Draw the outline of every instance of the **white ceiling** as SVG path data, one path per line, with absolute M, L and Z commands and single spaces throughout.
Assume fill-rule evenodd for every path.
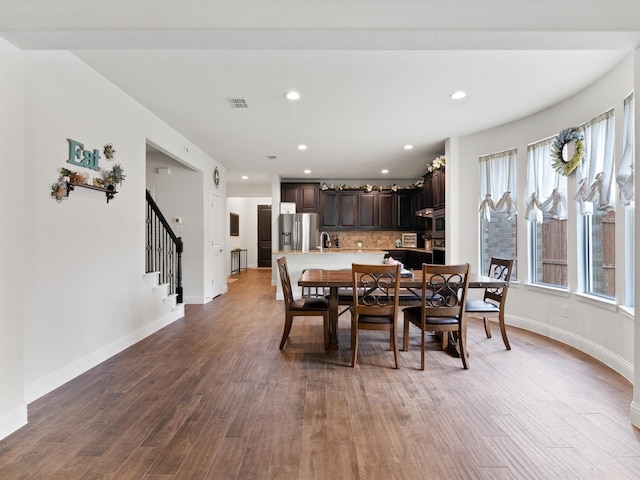
M 247 175 L 250 183 L 270 183 L 273 173 L 286 178 L 306 178 L 303 170 L 309 167 L 313 179 L 418 179 L 425 171 L 427 162 L 444 152 L 444 139 L 484 130 L 539 111 L 570 96 L 602 76 L 640 43 L 640 1 L 509 0 L 505 1 L 233 1 L 0 1 L 0 35 L 22 49 L 69 50 L 133 97 L 226 167 L 229 183 L 241 183 L 240 175 Z M 246 99 L 248 109 L 231 109 L 227 97 Z M 303 99 L 292 103 L 283 97 L 288 89 L 300 90 Z M 463 101 L 453 102 L 448 95 L 459 88 L 469 94 Z M 414 144 L 413 151 L 403 151 L 404 144 Z M 305 152 L 297 150 L 299 143 L 309 146 Z M 390 169 L 387 177 L 380 173 L 382 168 Z

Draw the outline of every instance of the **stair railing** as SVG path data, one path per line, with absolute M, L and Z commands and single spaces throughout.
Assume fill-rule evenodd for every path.
M 176 294 L 178 303 L 183 303 L 182 270 L 182 264 L 183 242 L 181 237 L 177 237 L 147 189 L 146 194 L 147 205 L 146 222 L 146 272 L 160 272 L 160 284 L 169 284 L 169 294 Z

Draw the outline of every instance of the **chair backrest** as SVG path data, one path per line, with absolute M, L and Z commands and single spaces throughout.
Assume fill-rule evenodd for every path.
M 293 302 L 293 296 L 291 284 L 286 261 L 286 257 L 281 257 L 277 259 L 278 270 L 282 287 L 283 294 L 286 308 L 288 308 Z
M 353 304 L 356 315 L 388 316 L 397 314 L 399 302 L 397 292 L 399 288 L 400 276 L 400 265 L 384 265 L 352 264 L 352 273 Z
M 510 280 L 513 264 L 513 259 L 507 259 L 491 258 L 488 275 L 493 278 L 506 281 Z M 505 302 L 508 289 L 502 288 L 486 288 L 484 295 L 484 300 L 489 299 L 500 303 Z
M 422 303 L 423 317 L 456 317 L 460 319 L 464 313 L 468 286 L 468 278 L 469 264 L 451 265 L 437 265 L 423 264 L 422 273 Z

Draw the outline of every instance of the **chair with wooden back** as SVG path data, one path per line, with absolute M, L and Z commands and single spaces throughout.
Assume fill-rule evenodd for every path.
M 390 332 L 390 344 L 394 352 L 395 368 L 398 368 L 397 322 L 398 310 L 398 297 L 395 293 L 399 289 L 400 275 L 400 265 L 374 265 L 352 264 L 352 279 L 353 301 L 351 309 L 352 322 L 351 326 L 352 368 L 356 363 L 357 359 L 359 336 L 359 330 L 385 330 Z
M 279 348 L 283 349 L 285 343 L 290 333 L 294 316 L 310 316 L 323 317 L 324 345 L 325 351 L 329 347 L 329 303 L 325 298 L 317 297 L 307 297 L 299 299 L 294 299 L 285 256 L 277 259 L 278 270 L 282 287 L 285 305 L 285 321 L 283 334 Z
M 507 350 L 511 349 L 507 336 L 504 318 L 505 307 L 508 288 L 486 288 L 482 300 L 474 299 L 467 300 L 465 311 L 473 316 L 477 316 L 483 319 L 487 338 L 491 338 L 491 333 L 488 318 L 497 316 L 502 336 L 503 341 Z M 491 258 L 489 269 L 488 276 L 509 282 L 512 273 L 513 259 L 507 259 Z
M 421 305 L 404 308 L 403 351 L 409 351 L 409 325 L 413 324 L 421 330 L 421 370 L 425 369 L 425 332 L 441 332 L 443 349 L 447 348 L 449 332 L 456 332 L 458 337 L 459 353 L 462 360 L 464 369 L 468 369 L 466 343 L 466 322 L 465 305 L 468 286 L 468 278 L 469 264 L 453 265 L 433 265 L 423 264 L 422 268 Z

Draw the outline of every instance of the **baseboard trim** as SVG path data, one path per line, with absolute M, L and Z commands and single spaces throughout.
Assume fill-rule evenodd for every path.
M 103 347 L 75 361 L 36 381 L 29 384 L 25 387 L 25 399 L 28 404 L 52 391 L 78 376 L 86 372 L 92 368 L 166 326 L 183 317 L 184 313 L 183 309 L 176 309 L 166 314 L 159 319 L 126 336 Z
M 505 315 L 505 324 L 524 329 L 547 337 L 575 348 L 587 354 L 603 363 L 624 377 L 632 384 L 634 366 L 623 358 L 598 344 L 590 340 L 573 333 L 539 322 L 519 316 Z
M 0 419 L 0 440 L 4 439 L 27 424 L 28 418 L 27 405 L 23 403 L 23 405 L 15 409 Z

